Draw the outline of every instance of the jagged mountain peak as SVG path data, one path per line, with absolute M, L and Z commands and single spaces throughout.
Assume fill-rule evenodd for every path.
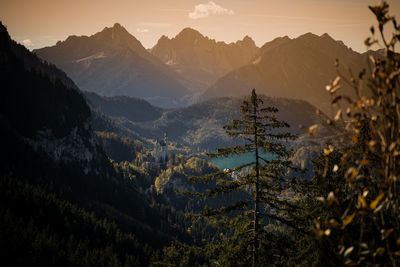
M 321 49 L 322 46 L 326 49 L 332 49 L 337 51 L 338 50 L 344 49 L 349 52 L 354 54 L 355 52 L 347 46 L 340 40 L 336 40 L 327 33 L 324 33 L 319 36 L 310 32 L 305 34 L 304 34 L 294 39 L 295 40 L 293 41 L 300 42 L 309 46 L 315 47 L 315 49 Z
M 186 27 L 174 37 L 170 39 L 164 35 L 159 39 L 156 45 L 151 49 L 151 53 L 173 68 L 177 72 L 181 74 L 183 78 L 182 83 L 195 92 L 201 91 L 208 87 L 218 78 L 232 70 L 248 63 L 257 53 L 259 49 L 250 37 L 246 36 L 241 40 L 234 42 L 228 44 L 222 41 L 218 41 L 205 36 L 195 29 Z
M 90 36 L 79 36 L 73 35 L 69 36 L 66 40 L 57 42 L 55 47 L 67 49 L 74 49 L 78 47 L 81 52 L 81 48 L 84 47 L 93 49 L 97 47 L 102 50 L 104 47 L 125 48 L 129 48 L 138 53 L 144 54 L 146 49 L 143 46 L 139 40 L 138 40 L 132 35 L 119 23 L 115 23 L 112 27 L 106 27 L 101 31 L 94 34 Z
M 294 39 L 315 39 L 321 37 L 311 32 L 307 32 L 307 33 L 301 35 Z
M 208 39 L 208 38 L 204 36 L 198 31 L 192 28 L 188 27 L 186 27 L 174 38 L 175 40 L 188 41 L 195 41 L 199 39 Z
M 248 92 L 244 89 L 254 87 L 264 94 L 274 96 L 281 96 L 295 98 L 304 99 L 319 107 L 322 111 L 329 112 L 330 101 L 328 95 L 322 90 L 328 81 L 337 75 L 337 71 L 334 65 L 335 59 L 339 59 L 344 72 L 350 67 L 356 74 L 364 68 L 365 57 L 347 47 L 342 41 L 337 41 L 327 34 L 317 35 L 309 32 L 293 39 L 287 37 L 277 38 L 263 45 L 258 54 L 247 66 L 234 70 L 216 81 L 204 94 L 205 97 L 199 97 L 202 99 L 227 95 L 238 96 L 246 95 Z M 343 87 L 341 91 L 350 94 L 353 92 L 347 87 Z
M 167 35 L 162 35 L 157 42 L 157 43 L 154 47 L 150 49 L 150 53 L 155 47 L 166 45 L 164 44 L 168 44 L 168 43 L 171 39 L 166 36 Z
M 123 27 L 119 23 L 115 23 L 112 27 L 106 27 L 101 31 L 89 36 L 71 37 L 55 46 L 34 50 L 40 57 L 57 65 L 70 75 L 81 89 L 109 96 L 122 95 L 145 98 L 154 104 L 168 107 L 172 107 L 180 104 L 179 100 L 189 92 L 181 85 L 177 79 L 179 75 L 170 69 L 157 58 L 147 51 L 140 42 Z
M 318 36 L 319 35 L 309 32 L 295 38 L 294 40 L 303 40 L 315 42 L 316 41 L 320 41 L 328 43 L 328 42 L 335 43 L 339 43 L 343 44 L 343 42 L 335 40 L 335 39 L 331 37 L 328 33 L 324 33 Z
M 121 36 L 130 36 L 134 37 L 121 25 L 122 24 L 116 23 L 111 27 L 106 27 L 100 32 L 94 35 L 97 36 L 102 36 L 114 38 L 116 35 Z M 111 37 L 110 35 L 111 33 Z
M 122 26 L 118 23 L 116 23 L 111 27 L 105 27 L 102 31 L 95 34 L 92 37 L 98 40 L 107 42 L 120 45 L 127 45 L 131 47 L 133 46 L 140 49 L 140 50 L 144 50 L 144 48 L 141 43 Z
M 320 37 L 325 39 L 334 40 L 328 33 L 322 33 L 324 34 L 320 35 Z
M 256 45 L 253 39 L 247 35 L 243 37 L 243 39 L 236 42 L 238 44 L 242 45 L 246 47 L 256 47 Z
M 278 37 L 269 42 L 265 43 L 260 49 L 260 54 L 263 54 L 267 52 L 272 49 L 277 47 L 292 40 L 292 39 L 287 36 L 283 36 L 285 37 Z

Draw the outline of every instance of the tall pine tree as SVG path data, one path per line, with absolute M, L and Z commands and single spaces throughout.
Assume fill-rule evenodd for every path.
M 263 262 L 276 253 L 277 247 L 270 245 L 278 236 L 275 231 L 267 230 L 276 227 L 277 222 L 289 225 L 293 222 L 289 214 L 292 208 L 297 208 L 283 193 L 290 188 L 287 174 L 292 165 L 290 159 L 291 151 L 287 149 L 288 141 L 294 140 L 296 136 L 282 129 L 290 127 L 286 122 L 278 120 L 276 116 L 278 109 L 274 107 L 263 107 L 263 101 L 253 89 L 250 97 L 243 101 L 241 108 L 241 118 L 233 120 L 231 124 L 224 126 L 228 135 L 237 139 L 238 145 L 225 148 L 218 148 L 216 153 L 209 154 L 210 157 L 226 157 L 240 155 L 252 155 L 252 161 L 244 163 L 232 169 L 222 171 L 202 177 L 192 177 L 192 181 L 203 182 L 215 182 L 215 187 L 201 193 L 193 193 L 207 198 L 223 196 L 231 200 L 228 206 L 212 208 L 206 207 L 199 216 L 208 218 L 227 229 L 226 235 L 220 243 L 212 248 L 219 252 L 220 264 L 234 262 L 239 265 L 243 263 L 247 264 L 251 262 L 253 267 L 261 264 L 260 257 L 264 257 Z

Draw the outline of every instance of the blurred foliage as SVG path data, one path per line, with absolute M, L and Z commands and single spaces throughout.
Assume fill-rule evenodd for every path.
M 346 129 L 344 134 L 343 147 L 327 149 L 324 156 L 329 157 L 331 150 L 340 150 L 341 155 L 337 163 L 333 166 L 326 162 L 323 169 L 328 170 L 323 173 L 322 178 L 326 180 L 335 180 L 340 177 L 340 183 L 329 189 L 321 192 L 320 199 L 330 207 L 329 217 L 321 216 L 316 219 L 314 229 L 316 237 L 335 240 L 336 246 L 332 248 L 346 266 L 400 266 L 400 124 L 400 55 L 394 51 L 400 42 L 400 27 L 395 18 L 389 14 L 389 6 L 384 0 L 380 4 L 368 7 L 376 17 L 378 24 L 377 30 L 373 25 L 370 29 L 372 35 L 366 39 L 365 43 L 368 48 L 374 45 L 379 45 L 382 49 L 377 52 L 370 51 L 368 68 L 355 75 L 350 70 L 348 74 L 343 74 L 338 71 L 339 76 L 325 88 L 332 96 L 332 104 L 336 109 L 335 124 L 341 123 L 345 125 Z M 340 89 L 342 82 L 352 86 L 357 97 L 353 98 L 342 94 Z M 387 28 L 392 28 L 392 36 L 386 40 L 384 32 Z M 336 65 L 341 65 L 337 60 Z

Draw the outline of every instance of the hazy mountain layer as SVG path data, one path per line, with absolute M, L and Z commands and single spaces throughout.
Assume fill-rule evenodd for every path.
M 108 116 L 117 117 L 123 116 L 132 121 L 138 122 L 143 121 L 156 120 L 162 115 L 163 109 L 153 106 L 148 102 L 142 99 L 137 98 L 120 96 L 110 97 L 102 97 L 95 93 L 87 92 L 83 92 L 89 104 L 93 107 L 101 111 Z
M 198 150 L 202 151 L 229 144 L 232 144 L 233 140 L 226 135 L 223 126 L 232 121 L 232 119 L 240 117 L 240 107 L 243 99 L 227 97 L 214 99 L 195 104 L 187 107 L 169 110 L 161 110 L 161 114 L 154 118 L 149 117 L 145 120 L 135 118 L 132 114 L 140 113 L 141 105 L 132 105 L 127 110 L 120 102 L 128 103 L 131 101 L 138 101 L 127 98 L 123 101 L 119 98 L 103 97 L 97 96 L 98 102 L 97 108 L 112 118 L 125 127 L 130 129 L 143 137 L 153 139 L 161 136 L 163 131 L 167 131 L 170 140 L 180 145 L 189 147 L 194 151 Z M 326 125 L 326 116 L 322 114 L 317 116 L 314 106 L 303 100 L 298 100 L 285 98 L 269 97 L 263 97 L 266 106 L 271 105 L 277 107 L 279 110 L 277 117 L 288 122 L 291 126 L 290 131 L 301 135 L 305 133 L 299 127 L 300 125 L 309 126 L 316 124 L 320 124 L 320 128 L 316 134 L 321 137 L 332 136 L 336 130 Z M 148 114 L 159 114 L 160 109 L 152 106 L 152 110 L 148 110 Z
M 345 75 L 350 67 L 355 75 L 367 64 L 367 58 L 366 54 L 360 54 L 347 47 L 340 41 L 336 41 L 326 34 L 319 36 L 309 33 L 295 39 L 291 39 L 287 37 L 278 38 L 264 45 L 260 50 L 259 54 L 250 64 L 232 71 L 220 79 L 205 92 L 201 99 L 225 96 L 240 96 L 249 94 L 252 88 L 256 88 L 258 92 L 270 96 L 274 96 L 294 98 L 306 100 L 321 109 L 328 114 L 330 113 L 330 97 L 324 88 L 328 83 L 337 76 L 335 64 L 335 60 L 339 58 L 340 66 L 340 71 Z M 348 95 L 353 93 L 347 85 L 343 84 L 342 90 Z
M 70 36 L 64 41 L 59 41 L 55 46 L 42 48 L 34 51 L 39 57 L 55 64 L 69 75 L 82 90 L 90 91 L 109 96 L 116 96 L 121 95 L 145 98 L 152 103 L 161 106 L 168 107 L 181 105 L 181 98 L 190 93 L 187 89 L 178 82 L 179 75 L 146 50 L 137 39 L 128 32 L 117 22 L 113 27 L 105 29 L 91 36 Z

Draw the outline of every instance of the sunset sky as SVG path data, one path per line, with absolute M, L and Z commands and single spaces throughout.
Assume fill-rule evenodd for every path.
M 336 39 L 341 40 L 347 45 L 360 52 L 366 51 L 362 41 L 369 35 L 369 27 L 375 20 L 367 6 L 378 2 L 369 0 L 231 0 L 149 0 L 145 1 L 133 0 L 116 0 L 112 1 L 100 0 L 0 0 L 0 19 L 7 27 L 13 39 L 24 44 L 30 49 L 53 45 L 59 40 L 64 40 L 70 35 L 91 35 L 118 22 L 122 25 L 141 42 L 147 48 L 154 46 L 161 35 L 174 36 L 186 27 L 191 27 L 214 39 L 227 42 L 235 41 L 249 35 L 260 46 L 276 37 L 287 35 L 291 37 L 296 37 L 307 32 L 312 32 L 319 35 L 326 32 Z M 400 0 L 390 0 L 391 14 L 396 16 L 400 21 Z

